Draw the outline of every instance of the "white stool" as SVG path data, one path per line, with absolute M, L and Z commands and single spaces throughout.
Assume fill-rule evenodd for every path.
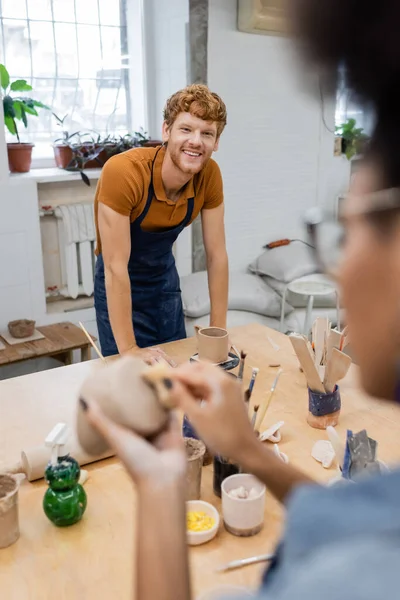
M 336 288 L 332 281 L 322 274 L 313 274 L 299 278 L 288 283 L 283 292 L 282 299 L 280 330 L 283 331 L 285 309 L 286 295 L 288 291 L 297 294 L 308 296 L 308 300 L 306 313 L 303 330 L 303 335 L 308 335 L 312 325 L 312 313 L 315 296 L 325 296 L 336 293 L 337 327 L 340 331 L 340 310 L 338 293 Z

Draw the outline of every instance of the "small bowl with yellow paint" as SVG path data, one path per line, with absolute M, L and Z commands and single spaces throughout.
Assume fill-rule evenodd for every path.
M 187 541 L 189 545 L 198 545 L 203 544 L 213 539 L 216 535 L 218 531 L 220 522 L 219 514 L 215 507 L 211 504 L 200 500 L 186 501 L 187 535 Z

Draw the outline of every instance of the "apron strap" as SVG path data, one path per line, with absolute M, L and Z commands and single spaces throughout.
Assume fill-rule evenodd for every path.
M 150 208 L 152 200 L 154 196 L 153 176 L 154 168 L 154 163 L 156 159 L 157 155 L 161 148 L 159 148 L 156 153 L 152 163 L 151 174 L 151 178 L 148 190 L 148 194 L 146 204 L 144 209 L 139 217 L 137 218 L 136 223 L 140 226 L 145 218 Z M 187 210 L 186 215 L 184 219 L 181 224 L 182 227 L 186 227 L 191 220 L 194 208 L 194 197 L 187 199 Z

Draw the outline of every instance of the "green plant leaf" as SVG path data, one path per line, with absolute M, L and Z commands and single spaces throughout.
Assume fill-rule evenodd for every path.
M 3 99 L 3 103 L 4 115 L 13 118 L 15 117 L 14 102 L 14 100 L 8 95 L 6 95 Z
M 23 105 L 26 113 L 27 113 L 31 115 L 38 116 L 38 112 L 35 109 L 24 102 L 22 103 Z
M 18 101 L 14 101 L 13 104 L 14 114 L 15 118 L 20 119 L 21 119 L 22 111 L 22 104 Z
M 86 185 L 90 187 L 91 186 L 90 181 L 87 175 L 82 171 L 80 171 L 80 174 L 83 181 Z
M 48 110 L 51 110 L 50 107 L 38 101 L 32 100 L 33 106 L 34 106 Z
M 25 127 L 27 127 L 28 123 L 25 109 L 23 105 L 21 107 L 21 118 L 23 122 Z
M 16 135 L 16 129 L 14 121 L 11 116 L 5 116 L 4 121 L 7 128 L 12 135 Z
M 0 64 L 0 84 L 4 91 L 6 91 L 9 85 L 10 78 L 8 72 L 6 68 L 3 64 Z
M 15 80 L 11 85 L 11 90 L 14 91 L 22 92 L 27 91 L 32 91 L 32 86 L 28 84 L 26 80 Z

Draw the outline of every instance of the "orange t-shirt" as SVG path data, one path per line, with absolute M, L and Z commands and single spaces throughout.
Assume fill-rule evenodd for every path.
M 129 216 L 131 222 L 137 219 L 145 208 L 151 176 L 152 164 L 154 160 L 153 177 L 154 196 L 149 210 L 142 224 L 143 231 L 158 231 L 179 225 L 184 219 L 186 215 L 188 198 L 195 196 L 193 213 L 190 223 L 194 220 L 202 209 L 211 209 L 220 205 L 223 201 L 223 187 L 220 169 L 214 160 L 210 159 L 204 168 L 187 183 L 177 201 L 169 200 L 166 196 L 162 180 L 161 171 L 165 153 L 165 148 L 135 148 L 110 158 L 104 166 L 97 187 L 94 203 L 94 208 L 97 242 L 96 254 L 101 253 L 101 242 L 98 224 L 98 205 L 100 201 L 122 215 Z

